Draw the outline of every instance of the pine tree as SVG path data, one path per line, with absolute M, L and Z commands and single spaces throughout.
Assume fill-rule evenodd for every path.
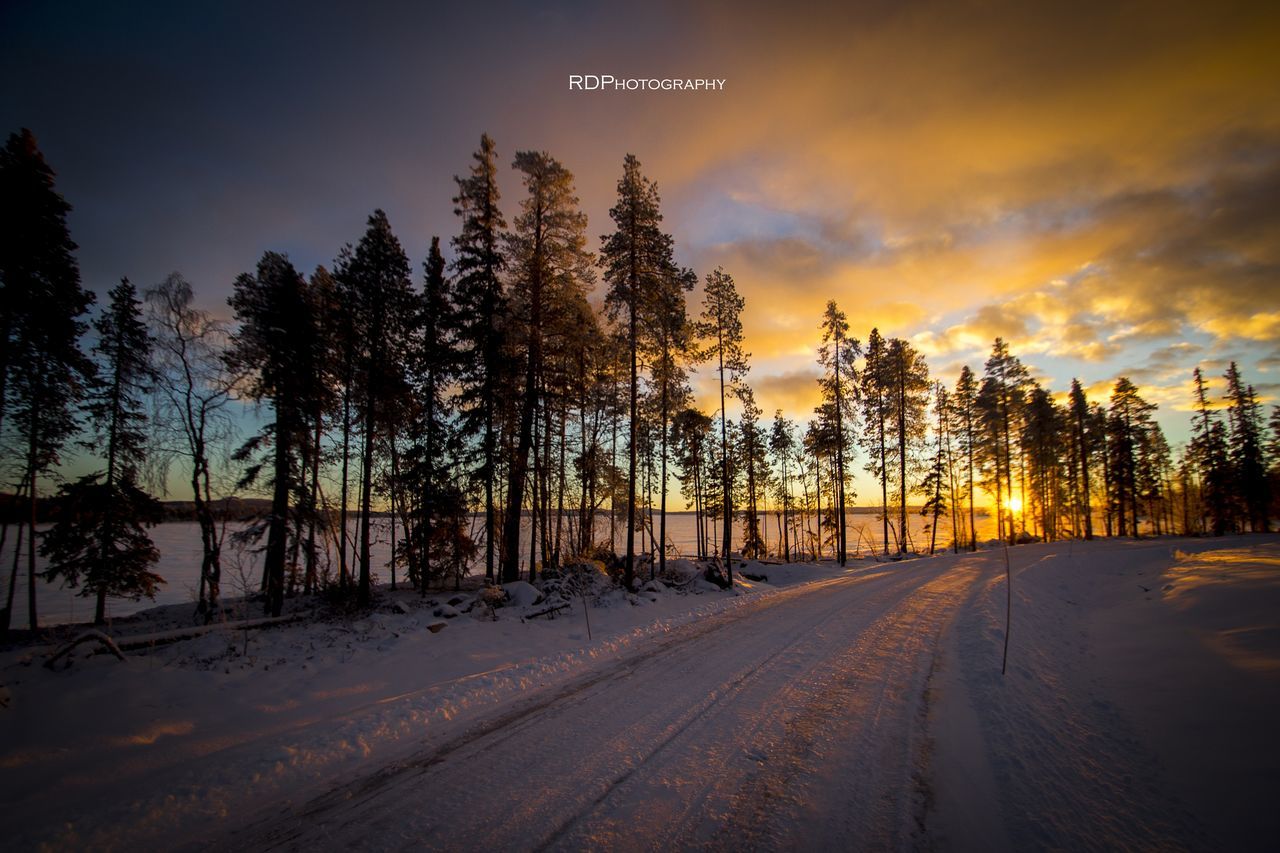
M 934 554 L 936 550 L 937 524 L 940 517 L 948 511 L 948 502 L 944 490 L 949 479 L 950 459 L 947 420 L 949 401 L 945 386 L 938 381 L 934 385 L 934 411 L 936 418 L 934 433 L 934 451 L 919 489 L 926 499 L 921 508 L 921 516 L 930 519 L 930 539 L 929 554 Z
M 693 288 L 698 279 L 691 269 L 677 269 L 674 263 L 668 263 L 653 302 L 653 336 L 650 374 L 657 406 L 661 468 L 659 476 L 660 489 L 659 572 L 665 573 L 666 555 L 666 513 L 670 426 L 673 414 L 685 405 L 690 395 L 686 366 L 693 357 L 693 326 L 688 320 L 685 293 Z
M 77 429 L 76 407 L 94 373 L 93 364 L 77 346 L 88 325 L 81 319 L 93 302 L 94 296 L 82 288 L 74 253 L 77 247 L 67 231 L 66 216 L 72 207 L 54 190 L 54 173 L 43 158 L 30 131 L 10 135 L 0 158 L 0 418 L 12 424 L 18 450 L 23 455 L 19 491 L 27 491 L 26 524 L 29 627 L 37 629 L 35 524 L 39 482 L 44 473 L 59 462 L 61 450 Z M 10 583 L 9 606 L 3 611 L 2 624 L 7 629 L 11 613 L 15 574 Z
M 1112 499 L 1112 462 L 1111 457 L 1112 447 L 1107 410 L 1099 403 L 1089 403 L 1088 430 L 1094 438 L 1093 445 L 1096 459 L 1100 462 L 1101 478 L 1096 485 L 1093 497 L 1097 497 L 1103 508 L 1104 534 L 1109 537 L 1113 535 L 1114 527 L 1115 508 Z
M 472 467 L 472 482 L 483 491 L 486 580 L 494 581 L 498 525 L 495 497 L 499 459 L 500 412 L 508 373 L 504 359 L 507 298 L 502 278 L 506 263 L 502 248 L 506 223 L 499 207 L 500 195 L 497 183 L 497 154 L 492 138 L 484 134 L 468 177 L 454 177 L 459 191 L 454 198 L 455 214 L 462 219 L 461 232 L 452 242 L 455 253 L 452 269 L 455 277 L 453 292 L 458 323 L 460 410 L 462 433 L 477 437 L 479 462 Z
M 297 492 L 300 474 L 297 462 L 300 448 L 307 442 L 306 418 L 310 410 L 308 377 L 298 371 L 300 365 L 312 364 L 316 325 L 304 280 L 284 255 L 267 251 L 259 262 L 255 274 L 245 273 L 237 277 L 229 302 L 240 325 L 232 337 L 226 360 L 232 370 L 245 374 L 244 393 L 252 399 L 271 403 L 275 418 L 258 437 L 249 441 L 238 455 L 243 457 L 268 440 L 272 441 L 271 468 L 272 503 L 266 526 L 267 540 L 264 563 L 267 615 L 279 616 L 283 608 L 290 497 Z M 246 485 L 256 479 L 259 466 L 253 466 L 242 480 Z
M 96 597 L 95 624 L 104 624 L 106 597 L 152 598 L 161 578 L 149 570 L 160 557 L 144 527 L 160 520 L 160 505 L 136 485 L 147 442 L 143 395 L 149 392 L 154 373 L 150 360 L 151 342 L 141 316 L 141 307 L 135 287 L 126 278 L 109 293 L 110 304 L 94 324 L 99 339 L 94 351 L 98 361 L 98 373 L 87 408 L 95 440 L 86 446 L 104 448 L 106 467 L 104 474 L 88 475 L 62 489 L 59 501 L 61 512 L 58 522 L 45 535 L 41 550 L 50 562 L 45 576 L 81 587 L 81 595 Z
M 1073 444 L 1076 452 L 1081 481 L 1077 500 L 1083 519 L 1084 539 L 1093 540 L 1092 509 L 1090 498 L 1090 470 L 1093 459 L 1093 436 L 1089 426 L 1088 412 L 1089 408 L 1085 393 L 1078 379 L 1073 378 L 1069 398 L 1069 415 L 1074 438 Z
M 1158 423 L 1154 421 L 1139 436 L 1136 477 L 1136 499 L 1144 503 L 1155 535 L 1171 531 L 1167 511 L 1169 502 L 1166 498 L 1172 467 L 1172 452 Z
M 909 483 L 916 460 L 915 451 L 924 437 L 926 427 L 925 418 L 929 386 L 928 368 L 922 355 L 905 340 L 895 338 L 889 341 L 885 351 L 883 374 L 886 382 L 886 408 L 896 454 L 895 469 L 898 476 L 897 495 L 899 502 L 899 552 L 904 553 L 908 545 L 907 502 L 911 489 Z
M 609 373 L 611 340 L 601 329 L 595 312 L 589 310 L 580 315 L 578 332 L 570 337 L 578 344 L 576 366 L 579 446 L 572 464 L 580 486 L 577 540 L 575 544 L 575 554 L 589 555 L 594 549 L 596 517 L 603 503 L 605 490 L 603 486 L 609 475 L 609 464 L 605 452 L 604 433 L 611 409 L 611 387 Z
M 1207 385 L 1201 369 L 1197 366 L 1193 372 L 1195 411 L 1191 442 L 1192 453 L 1200 483 L 1202 525 L 1219 537 L 1236 526 L 1235 505 L 1232 487 L 1232 476 L 1226 429 L 1213 412 L 1209 403 Z
M 609 213 L 615 225 L 614 233 L 603 236 L 600 261 L 608 287 L 605 305 L 610 319 L 618 325 L 629 350 L 629 393 L 628 530 L 623 582 L 630 586 L 633 575 L 638 416 L 640 363 L 642 355 L 649 355 L 659 400 L 662 464 L 665 471 L 667 434 L 671 412 L 677 408 L 684 383 L 681 361 L 689 343 L 684 294 L 696 280 L 690 271 L 681 271 L 674 262 L 672 238 L 661 230 L 660 200 L 656 185 L 642 174 L 638 159 L 629 154 L 625 156 L 623 177 L 617 183 L 617 202 Z M 664 476 L 662 522 L 665 531 L 665 480 Z M 659 559 L 665 566 L 665 538 Z
M 1053 541 L 1057 536 L 1059 528 L 1058 511 L 1060 507 L 1059 491 L 1063 477 L 1063 456 L 1064 416 L 1046 389 L 1033 382 L 1025 407 L 1025 416 L 1020 440 L 1027 462 L 1029 485 L 1025 499 L 1034 504 L 1033 524 L 1038 521 L 1040 531 L 1046 541 Z
M 354 316 L 355 307 L 346 297 L 343 284 L 331 273 L 330 281 L 310 290 L 313 299 L 320 297 L 324 288 L 332 288 L 318 303 L 321 307 L 320 322 L 330 342 L 330 362 L 338 398 L 337 404 L 340 436 L 340 459 L 337 532 L 338 562 L 338 587 L 344 594 L 352 589 L 351 572 L 355 562 L 355 547 L 348 555 L 348 547 L 354 543 L 349 530 L 351 472 L 351 460 L 358 386 L 358 357 L 360 348 Z M 334 268 L 339 274 L 350 265 L 354 248 L 349 244 L 343 246 L 335 260 Z
M 815 475 L 815 511 L 817 516 L 816 549 L 820 554 L 829 541 L 833 557 L 838 559 L 839 536 L 836 504 L 838 500 L 836 476 L 836 441 L 834 403 L 824 402 L 815 408 L 815 416 L 810 422 L 804 440 L 805 448 L 812 458 Z M 823 497 L 830 494 L 824 514 Z M 829 535 L 824 535 L 824 530 L 829 531 Z
M 519 580 L 520 527 L 531 453 L 536 447 L 534 429 L 542 398 L 546 327 L 560 321 L 593 280 L 592 256 L 585 248 L 586 217 L 579 209 L 571 172 L 545 152 L 518 152 L 513 165 L 521 173 L 527 194 L 508 240 L 509 265 L 513 275 L 513 342 L 524 372 L 515 449 L 509 466 L 501 574 L 503 583 Z M 536 578 L 537 564 L 530 559 L 530 580 Z M 536 529 L 530 536 L 536 542 Z
M 728 584 L 732 586 L 733 578 L 730 552 L 732 533 L 732 484 L 728 421 L 725 408 L 727 396 L 736 391 L 748 369 L 749 354 L 744 351 L 741 315 L 745 302 L 736 290 L 732 277 L 718 267 L 707 275 L 704 285 L 704 305 L 697 328 L 699 337 L 705 342 L 700 354 L 703 358 L 714 360 L 719 386 L 721 437 L 720 455 L 721 463 L 721 516 L 724 521 L 722 555 L 726 567 Z
M 416 401 L 408 430 L 410 443 L 405 459 L 407 546 L 411 575 L 415 577 L 423 596 L 431 583 L 450 576 L 459 582 L 474 546 L 470 539 L 465 496 L 451 464 L 460 446 L 445 394 L 460 368 L 453 340 L 454 329 L 458 327 L 438 238 L 433 236 L 424 268 L 424 289 L 418 302 L 413 341 L 408 365 Z
M 769 437 L 769 450 L 777 467 L 775 496 L 780 516 L 779 522 L 781 543 L 779 550 L 785 561 L 790 562 L 792 558 L 791 541 L 792 469 L 792 460 L 796 452 L 795 423 L 783 417 L 782 409 L 776 410 Z
M 742 552 L 745 559 L 762 559 L 767 550 L 760 523 L 760 515 L 763 508 L 762 496 L 768 492 L 768 478 L 767 440 L 760 423 L 762 412 L 754 398 L 754 394 L 749 386 L 744 385 L 738 389 L 737 395 L 742 405 L 742 414 L 740 420 L 741 445 L 738 449 L 740 461 L 738 466 L 744 475 L 744 532 Z
M 695 536 L 697 557 L 706 557 L 706 534 L 707 510 L 703 476 L 707 468 L 713 423 L 711 418 L 695 408 L 686 407 L 676 414 L 672 421 L 671 440 L 674 450 L 678 477 L 686 504 L 693 506 L 695 517 Z
M 852 456 L 847 433 L 853 429 L 857 400 L 858 380 L 854 363 L 861 354 L 860 342 L 848 336 L 848 319 L 833 300 L 827 303 L 822 323 L 822 344 L 819 350 L 819 363 L 824 370 L 819 382 L 823 400 L 830 405 L 828 410 L 833 418 L 831 426 L 835 449 L 835 484 L 834 491 L 837 545 L 836 549 L 838 564 L 845 566 L 847 558 L 847 517 L 846 492 L 848 481 L 847 459 Z
M 77 248 L 70 238 L 65 219 L 72 207 L 54 189 L 55 174 L 44 159 L 30 130 L 25 129 L 10 135 L 0 155 L 0 427 L 7 411 L 9 380 L 15 360 L 22 356 L 16 348 L 31 340 L 26 332 L 28 321 L 39 324 L 39 317 L 32 317 L 52 308 L 42 298 L 79 283 L 79 272 L 73 254 Z
M 1013 473 L 1013 436 L 1019 432 L 1025 389 L 1029 379 L 1026 369 L 1016 357 L 1012 355 L 1003 339 L 996 337 L 991 355 L 984 366 L 984 378 L 978 394 L 978 405 L 988 437 L 985 453 L 992 466 L 995 482 L 1000 535 L 1012 544 L 1015 540 Z M 1022 522 L 1025 528 L 1025 505 Z
M 884 554 L 888 555 L 889 545 L 888 486 L 889 469 L 888 462 L 888 446 L 886 429 L 889 395 L 885 370 L 886 344 L 877 328 L 873 328 L 868 338 L 864 366 L 861 374 L 860 389 L 863 430 L 859 436 L 859 441 L 867 452 L 868 460 L 864 469 L 879 481 L 881 492 L 882 549 Z
M 1273 479 L 1280 474 L 1280 405 L 1273 405 L 1268 424 L 1268 438 L 1266 448 Z M 1273 487 L 1273 496 L 1275 491 Z
M 377 209 L 369 218 L 367 228 L 348 261 L 338 272 L 340 291 L 351 310 L 354 335 L 360 343 L 356 358 L 359 381 L 362 468 L 358 518 L 359 540 L 357 600 L 362 607 L 371 601 L 371 522 L 375 447 L 394 432 L 405 416 L 402 404 L 407 392 L 406 363 L 409 356 L 411 325 L 417 313 L 418 300 L 411 283 L 409 262 L 383 211 Z
M 978 388 L 977 381 L 971 369 L 966 364 L 962 369 L 951 399 L 955 434 L 957 438 L 957 451 L 963 458 L 965 465 L 965 485 L 968 507 L 968 541 L 971 552 L 977 550 L 975 509 L 976 471 L 975 467 L 977 447 L 979 441 L 977 400 Z
M 301 510 L 298 521 L 307 523 L 304 592 L 311 593 L 319 589 L 319 548 L 316 538 L 332 528 L 331 514 L 323 503 L 320 483 L 321 470 L 325 462 L 323 442 L 326 427 L 340 411 L 344 417 L 349 416 L 349 405 L 350 387 L 344 380 L 354 373 L 345 369 L 354 362 L 349 358 L 355 349 L 345 304 L 341 302 L 338 283 L 326 267 L 318 264 L 307 285 L 307 295 L 313 320 L 310 353 L 312 362 L 304 367 L 310 389 L 310 440 L 303 455 L 310 480 L 309 487 L 299 481 Z M 340 552 L 345 556 L 345 539 L 337 538 Z M 344 418 L 342 425 L 345 432 L 349 422 Z
M 1248 520 L 1251 532 L 1265 532 L 1268 528 L 1270 499 L 1264 452 L 1264 429 L 1260 407 L 1253 387 L 1244 382 L 1236 363 L 1232 360 L 1224 377 L 1227 383 L 1228 416 L 1232 466 L 1234 470 L 1242 516 Z
M 1145 434 L 1152 427 L 1151 414 L 1156 408 L 1141 398 L 1135 385 L 1126 377 L 1119 377 L 1112 393 L 1108 422 L 1112 493 L 1118 516 L 1118 535 L 1124 536 L 1131 532 L 1135 538 L 1139 536 L 1138 505 L 1139 450 Z

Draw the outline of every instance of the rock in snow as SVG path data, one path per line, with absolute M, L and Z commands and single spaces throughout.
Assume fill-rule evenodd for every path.
M 542 593 L 529 583 L 522 581 L 516 581 L 504 584 L 501 588 L 505 591 L 507 598 L 507 605 L 515 607 L 524 607 L 534 605 L 542 601 Z

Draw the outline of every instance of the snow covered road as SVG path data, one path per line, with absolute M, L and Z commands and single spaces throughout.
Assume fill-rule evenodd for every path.
M 736 849 L 954 850 L 1115 849 L 1268 850 L 1280 834 L 1280 731 L 1280 536 L 1033 544 L 1012 549 L 1013 617 L 1008 675 L 1000 675 L 1006 590 L 1002 550 L 875 564 L 765 567 L 776 585 L 744 581 L 736 592 L 612 594 L 591 613 L 595 639 L 587 638 L 581 609 L 559 620 L 523 619 L 519 608 L 455 618 L 443 634 L 430 633 L 431 605 L 412 595 L 347 620 L 305 622 L 253 638 L 214 633 L 120 663 L 104 655 L 55 673 L 37 665 L 40 649 L 13 649 L 1 668 L 10 702 L 0 715 L 0 819 L 9 849 L 409 850 Z
M 924 811 L 923 755 L 924 687 L 941 630 L 966 596 L 977 573 L 953 563 L 919 561 L 792 588 L 693 625 L 528 707 L 520 707 L 448 743 L 433 745 L 415 756 L 266 819 L 235 840 L 235 847 L 307 849 L 316 845 L 379 849 L 669 848 L 691 846 L 821 848 L 844 847 L 901 848 L 913 846 Z

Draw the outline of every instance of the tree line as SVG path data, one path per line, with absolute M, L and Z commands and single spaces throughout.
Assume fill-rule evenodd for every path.
M 26 130 L 9 137 L 0 166 L 0 441 L 24 522 L 0 531 L 15 538 L 2 626 L 8 628 L 18 574 L 27 574 L 29 625 L 37 627 L 37 552 L 46 557 L 43 572 L 96 599 L 95 619 L 104 620 L 106 598 L 154 596 L 158 554 L 146 530 L 161 517 L 155 493 L 175 466 L 187 476 L 203 548 L 197 607 L 209 619 L 220 610 L 226 541 L 218 504 L 232 494 L 269 494 L 270 510 L 234 535 L 262 550 L 265 611 L 278 616 L 287 594 L 331 591 L 366 606 L 382 569 L 425 592 L 483 566 L 485 580 L 503 584 L 590 557 L 609 565 L 625 586 L 666 570 L 668 483 L 674 481 L 695 518 L 695 553 L 716 581 L 733 584 L 733 552 L 747 559 L 846 559 L 874 543 L 850 540 L 848 517 L 859 463 L 878 489 L 881 555 L 978 547 L 979 491 L 995 499 L 996 537 L 1003 541 L 1267 529 L 1280 453 L 1280 409 L 1265 423 L 1260 402 L 1233 362 L 1226 374 L 1226 399 L 1214 399 L 1195 368 L 1193 439 L 1175 455 L 1136 386 L 1121 376 L 1106 401 L 1090 401 L 1078 380 L 1061 399 L 1039 384 L 999 337 L 980 374 L 965 366 L 952 385 L 933 378 L 923 354 L 908 341 L 871 331 L 863 344 L 834 300 L 820 319 L 818 406 L 803 430 L 779 410 L 767 422 L 749 383 L 741 298 L 731 274 L 719 267 L 702 277 L 677 263 L 656 184 L 626 155 L 607 232 L 593 252 L 571 172 L 545 151 L 518 151 L 511 162 L 524 190 L 508 221 L 498 188 L 499 153 L 487 134 L 455 184 L 458 227 L 447 262 L 437 236 L 417 273 L 382 210 L 373 212 L 358 240 L 339 249 L 333 262 L 304 275 L 283 253 L 267 252 L 233 283 L 230 324 L 196 307 L 193 288 L 178 272 L 141 292 L 125 278 L 90 323 L 94 295 L 83 288 L 53 173 Z M 381 511 L 390 516 L 391 556 L 387 566 L 372 565 L 372 517 Z M 236 434 L 233 403 L 260 403 L 269 420 L 251 437 Z M 77 443 L 102 468 L 68 482 L 58 471 Z M 694 405 L 690 376 L 706 370 L 717 390 L 710 413 Z M 55 523 L 37 531 L 37 501 L 55 484 Z M 924 514 L 929 542 L 913 541 L 908 514 Z M 950 543 L 937 539 L 942 521 L 949 522 Z

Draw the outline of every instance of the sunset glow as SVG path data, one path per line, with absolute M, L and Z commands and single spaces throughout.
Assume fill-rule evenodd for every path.
M 85 9 L 75 38 L 45 38 L 54 10 L 35 3 L 10 16 L 0 41 L 3 63 L 24 63 L 41 86 L 9 87 L 0 102 L 6 116 L 35 127 L 75 208 L 72 223 L 87 284 L 102 292 L 123 273 L 148 284 L 179 268 L 209 306 L 221 311 L 232 280 L 267 246 L 286 249 L 301 270 L 330 261 L 375 205 L 385 208 L 411 256 L 420 259 L 432 234 L 453 235 L 452 185 L 482 130 L 494 136 L 505 165 L 517 149 L 546 148 L 573 170 L 592 236 L 603 232 L 623 154 L 635 153 L 658 184 L 679 260 L 702 274 L 720 264 L 733 272 L 747 303 L 743 319 L 760 406 L 806 420 L 816 402 L 817 323 L 826 299 L 837 299 L 860 339 L 872 328 L 912 340 L 949 382 L 964 362 L 979 369 L 994 337 L 1001 334 L 1045 383 L 1061 391 L 1074 375 L 1100 393 L 1124 373 L 1141 387 L 1173 440 L 1184 439 L 1190 368 L 1200 362 L 1212 378 L 1236 358 L 1266 403 L 1276 398 L 1279 363 L 1280 127 L 1277 8 L 1256 4 L 1020 4 L 808 4 L 803 14 L 762 4 L 644 5 L 619 19 L 563 2 L 545 8 L 405 13 L 397 32 L 486 32 L 485 42 L 447 37 L 425 52 L 417 38 L 383 39 L 371 28 L 345 26 L 342 74 L 314 49 L 339 22 L 328 10 L 272 21 L 273 11 L 239 45 L 236 67 L 215 71 L 216 43 L 196 33 L 229 25 L 236 12 L 216 10 L 198 27 L 178 16 L 158 24 L 185 35 L 160 42 L 102 8 Z M 569 91 L 568 74 L 607 73 L 624 78 L 717 78 L 723 91 Z M 69 59 L 88 38 L 167 81 L 163 90 L 129 85 L 125 72 L 94 70 L 92 87 Z M 503 175 L 504 197 L 512 206 L 520 193 L 511 174 Z

